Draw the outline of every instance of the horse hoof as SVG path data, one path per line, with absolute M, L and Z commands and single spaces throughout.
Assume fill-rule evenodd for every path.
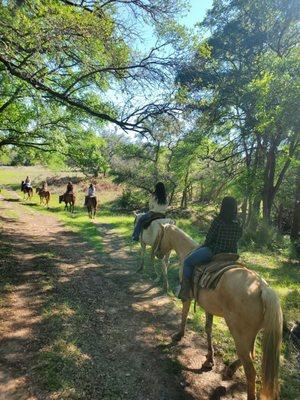
M 172 340 L 173 342 L 177 342 L 181 341 L 182 337 L 183 339 L 184 334 L 182 332 L 178 332 L 172 336 Z
M 232 380 L 233 378 L 234 372 L 231 367 L 226 367 L 225 370 L 222 375 L 222 379 L 226 381 L 227 380 Z
M 203 363 L 202 368 L 204 370 L 211 370 L 213 368 L 214 364 L 214 362 L 210 360 L 207 360 Z

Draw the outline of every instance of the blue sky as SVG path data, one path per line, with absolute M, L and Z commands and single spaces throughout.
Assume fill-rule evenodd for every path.
M 190 11 L 186 17 L 182 18 L 182 22 L 186 25 L 190 27 L 191 27 L 196 23 L 200 21 L 204 18 L 205 15 L 207 10 L 212 6 L 213 0 L 190 0 L 191 7 Z

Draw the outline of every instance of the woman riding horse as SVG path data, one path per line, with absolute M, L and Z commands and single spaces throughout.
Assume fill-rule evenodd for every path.
M 87 194 L 85 197 L 85 201 L 84 206 L 86 206 L 87 207 L 90 218 L 91 218 L 95 217 L 97 209 L 97 205 L 96 188 L 94 184 L 92 182 L 87 190 Z
M 151 196 L 149 200 L 149 211 L 140 217 L 135 225 L 134 230 L 132 237 L 132 241 L 138 241 L 142 228 L 143 223 L 149 219 L 154 214 L 161 214 L 163 218 L 165 214 L 167 209 L 167 197 L 165 187 L 162 182 L 158 182 L 155 187 L 155 189 Z
M 184 301 L 190 299 L 191 287 L 192 289 L 191 281 L 193 274 L 194 268 L 199 265 L 209 262 L 215 254 L 224 253 L 237 253 L 237 243 L 242 235 L 242 228 L 237 219 L 237 201 L 232 197 L 225 197 L 222 201 L 220 213 L 213 221 L 207 234 L 204 244 L 190 253 L 184 261 L 183 268 L 183 277 L 181 289 L 179 294 L 179 298 Z

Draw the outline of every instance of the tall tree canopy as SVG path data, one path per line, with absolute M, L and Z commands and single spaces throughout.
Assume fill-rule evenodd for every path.
M 182 11 L 183 4 L 182 0 L 162 0 L 158 1 L 138 0 L 127 1 L 119 0 L 111 1 L 101 0 L 83 1 L 51 0 L 15 1 L 11 0 L 0 2 L 0 71 L 1 89 L 0 112 L 0 144 L 26 145 L 23 133 L 26 132 L 28 146 L 34 142 L 39 146 L 50 147 L 45 126 L 54 126 L 59 118 L 65 130 L 71 114 L 94 118 L 101 123 L 111 123 L 126 131 L 144 132 L 147 118 L 170 109 L 170 105 L 161 89 L 171 78 L 171 70 L 173 66 L 173 56 L 170 50 L 163 54 L 163 48 L 170 44 L 170 40 L 166 41 L 161 34 L 154 45 L 146 50 L 142 50 L 139 26 L 142 22 L 152 28 L 153 32 L 161 30 L 166 23 L 176 29 L 174 19 L 178 13 Z M 150 90 L 148 88 L 159 85 L 160 90 Z
M 244 176 L 244 195 L 250 215 L 257 212 L 257 207 L 262 199 L 264 218 L 269 221 L 274 198 L 281 184 L 299 145 L 299 114 L 297 110 L 300 100 L 299 63 L 300 59 L 298 43 L 299 39 L 299 2 L 292 0 L 266 0 L 260 1 L 228 0 L 216 0 L 201 26 L 201 32 L 206 31 L 206 38 L 196 44 L 190 62 L 183 64 L 178 73 L 177 80 L 182 86 L 181 92 L 186 95 L 186 99 L 192 109 L 198 111 L 201 121 L 205 121 L 211 137 L 224 144 L 223 148 L 226 153 L 231 147 L 231 158 L 243 158 L 246 167 L 242 170 Z M 218 147 L 218 155 L 214 158 L 221 163 L 229 156 L 222 156 Z

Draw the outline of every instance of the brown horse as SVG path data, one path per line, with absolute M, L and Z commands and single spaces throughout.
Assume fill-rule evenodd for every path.
M 21 183 L 21 191 L 22 191 L 24 195 L 23 196 L 23 200 L 31 199 L 33 196 L 33 191 L 32 187 L 28 187 L 23 180 Z M 26 196 L 27 194 L 27 198 Z
M 45 204 L 49 209 L 50 194 L 51 193 L 47 190 L 42 189 L 44 188 L 36 188 L 36 192 L 39 196 L 40 198 L 40 204 Z
M 89 216 L 91 219 L 95 218 L 96 213 L 97 209 L 98 201 L 97 203 L 97 198 L 95 197 L 86 196 L 86 199 L 85 204 L 87 208 Z
M 234 339 L 238 356 L 238 359 L 229 366 L 226 372 L 226 377 L 231 378 L 239 366 L 243 365 L 247 381 L 247 400 L 255 400 L 255 382 L 256 372 L 253 365 L 255 339 L 259 331 L 263 328 L 262 351 L 262 381 L 261 400 L 279 400 L 278 378 L 281 340 L 282 336 L 282 313 L 278 296 L 255 272 L 237 265 L 236 267 L 225 272 L 222 276 L 216 288 L 212 290 L 204 289 L 199 290 L 196 301 L 206 311 L 206 323 L 205 328 L 208 344 L 208 353 L 203 368 L 212 368 L 214 362 L 213 358 L 214 352 L 212 344 L 212 330 L 213 314 L 224 318 Z M 155 255 L 160 258 L 174 250 L 182 261 L 187 254 L 198 246 L 194 240 L 174 225 L 167 224 L 161 227 L 155 250 Z M 181 330 L 174 336 L 174 340 L 178 341 L 185 335 L 186 322 L 191 302 L 186 300 L 183 304 Z
M 65 203 L 65 210 L 67 209 L 68 211 L 68 205 L 69 207 L 69 211 L 73 213 L 74 213 L 74 207 L 76 198 L 74 194 L 72 193 L 66 193 L 64 194 L 59 196 L 59 205 L 63 200 Z

